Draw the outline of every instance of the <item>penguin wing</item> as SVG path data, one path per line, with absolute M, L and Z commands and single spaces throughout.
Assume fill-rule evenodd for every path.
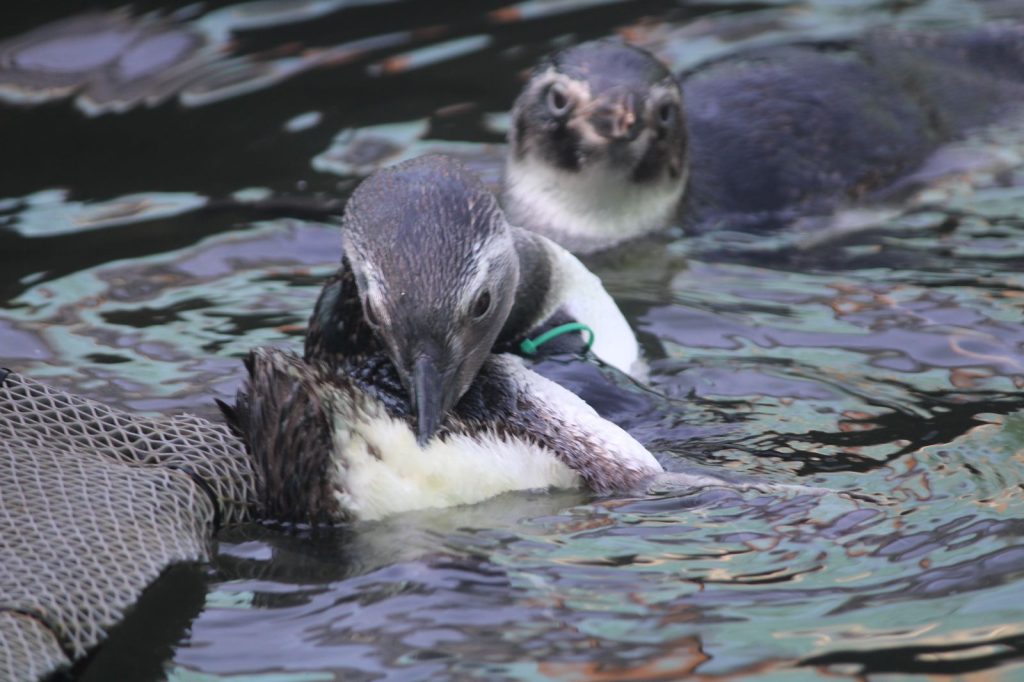
M 485 364 L 479 376 L 446 425 L 448 433 L 494 431 L 507 439 L 521 441 L 545 449 L 576 473 L 594 491 L 604 493 L 638 488 L 662 471 L 662 467 L 648 450 L 624 430 L 602 417 L 585 401 L 567 389 L 527 368 L 522 358 L 509 354 L 494 354 Z

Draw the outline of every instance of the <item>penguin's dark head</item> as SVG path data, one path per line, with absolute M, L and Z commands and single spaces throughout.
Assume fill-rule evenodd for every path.
M 605 40 L 581 44 L 553 54 L 538 66 L 513 106 L 506 171 L 506 206 L 512 223 L 544 231 L 544 227 L 570 224 L 591 206 L 596 220 L 602 215 L 621 214 L 625 226 L 638 220 L 666 221 L 666 206 L 676 207 L 685 186 L 687 149 L 681 89 L 671 72 L 647 51 L 619 42 Z M 619 226 L 610 224 L 604 227 L 613 231 Z M 594 229 L 590 223 L 580 230 Z
M 418 418 L 417 435 L 421 445 L 431 438 L 445 416 L 466 391 L 489 354 L 510 312 L 519 277 L 518 261 L 510 229 L 493 195 L 475 177 L 451 160 L 437 155 L 423 157 L 375 172 L 358 187 L 349 200 L 343 221 L 345 248 L 359 291 L 364 317 L 386 348 L 410 397 Z

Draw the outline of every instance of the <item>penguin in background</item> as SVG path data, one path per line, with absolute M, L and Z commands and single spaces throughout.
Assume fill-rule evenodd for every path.
M 967 131 L 1017 113 L 1024 102 L 1024 26 L 995 24 L 984 27 L 934 32 L 877 31 L 849 44 L 803 45 L 760 49 L 734 55 L 677 76 L 645 50 L 610 39 L 575 45 L 553 54 L 537 66 L 513 106 L 501 202 L 512 223 L 542 233 L 577 254 L 593 253 L 679 223 L 691 231 L 722 229 L 760 231 L 781 227 L 802 216 L 826 214 L 848 203 L 885 199 L 899 193 L 901 180 L 913 172 L 940 146 Z

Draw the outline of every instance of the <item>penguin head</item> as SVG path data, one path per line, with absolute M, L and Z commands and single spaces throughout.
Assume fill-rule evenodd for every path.
M 510 164 L 527 160 L 539 162 L 568 174 L 576 174 L 600 167 L 614 172 L 624 180 L 640 184 L 679 179 L 683 176 L 686 153 L 685 125 L 680 87 L 670 71 L 649 53 L 639 48 L 610 40 L 587 42 L 555 53 L 537 67 L 514 104 L 510 134 Z
M 493 195 L 473 175 L 448 158 L 433 154 L 378 171 L 361 183 L 348 202 L 343 220 L 345 252 L 353 271 L 365 320 L 386 348 L 417 413 L 417 437 L 422 445 L 434 435 L 443 419 L 465 393 L 489 354 L 510 312 L 520 273 L 511 231 Z

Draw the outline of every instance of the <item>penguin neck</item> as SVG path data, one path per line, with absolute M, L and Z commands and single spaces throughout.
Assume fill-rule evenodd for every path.
M 553 291 L 554 285 L 553 271 L 555 264 L 543 239 L 532 233 L 512 227 L 513 242 L 519 264 L 519 276 L 513 305 L 505 324 L 498 338 L 498 343 L 515 343 L 526 337 L 529 333 L 553 314 L 559 305 L 558 292 Z
M 634 373 L 639 359 L 639 347 L 632 329 L 615 302 L 605 289 L 599 278 L 587 269 L 576 257 L 554 242 L 531 231 L 513 227 L 512 234 L 519 261 L 520 276 L 513 307 L 498 340 L 498 345 L 515 344 L 528 336 L 557 313 L 591 327 L 594 337 L 592 350 L 600 359 L 626 373 Z
M 510 223 L 543 234 L 574 253 L 583 254 L 593 253 L 665 228 L 676 218 L 687 185 L 688 167 L 675 179 L 668 177 L 639 182 L 620 172 L 598 165 L 573 172 L 560 170 L 527 154 L 521 157 L 512 149 L 506 161 L 502 203 Z

